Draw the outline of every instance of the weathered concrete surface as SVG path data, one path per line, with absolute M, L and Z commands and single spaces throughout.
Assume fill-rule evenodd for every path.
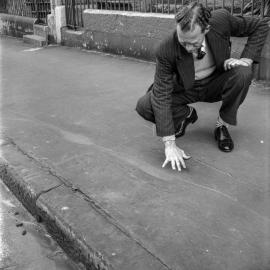
M 231 154 L 219 152 L 213 137 L 213 129 L 220 104 L 196 104 L 199 116 L 198 122 L 190 127 L 185 137 L 178 139 L 178 145 L 194 158 L 187 162 L 188 169 L 181 173 L 161 168 L 164 157 L 162 142 L 152 135 L 152 126 L 137 116 L 134 110 L 137 99 L 143 94 L 153 79 L 154 64 L 62 47 L 53 47 L 32 51 L 18 40 L 2 39 L 2 101 L 1 108 L 3 129 L 6 137 L 10 139 L 45 169 L 55 172 L 64 184 L 41 195 L 36 205 L 42 203 L 55 214 L 55 221 L 40 210 L 49 224 L 59 224 L 58 228 L 74 229 L 74 239 L 82 240 L 91 250 L 99 252 L 104 263 L 113 269 L 159 269 L 151 266 L 147 258 L 155 258 L 154 262 L 162 264 L 161 269 L 206 270 L 256 269 L 266 270 L 270 269 L 270 235 L 269 136 L 270 132 L 269 111 L 269 84 L 254 83 L 245 102 L 239 111 L 239 126 L 231 131 L 235 144 L 235 149 Z M 145 258 L 147 266 L 128 265 L 126 258 L 137 258 L 130 247 L 135 245 L 139 260 Z M 68 204 L 70 210 L 61 214 L 61 209 Z M 84 264 L 86 255 L 78 256 Z M 113 244 L 122 246 L 116 250 L 112 249 Z M 84 247 L 77 254 L 86 254 Z
M 48 39 L 38 35 L 24 35 L 23 37 L 23 41 L 26 43 L 33 45 L 31 46 L 39 47 L 46 46 L 48 44 L 47 40 Z
M 39 196 L 44 193 L 61 185 L 62 183 L 60 180 L 50 174 L 48 170 L 44 170 L 46 166 L 44 167 L 41 162 L 38 163 L 26 153 L 15 144 L 12 140 L 7 139 L 1 142 L 1 155 L 2 157 L 0 163 L 0 177 L 5 183 L 20 200 L 25 206 L 34 216 L 38 216 L 38 213 L 36 211 L 36 201 Z

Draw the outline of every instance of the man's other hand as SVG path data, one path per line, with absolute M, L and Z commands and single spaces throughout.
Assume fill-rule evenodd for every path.
M 162 166 L 163 169 L 170 161 L 171 163 L 172 169 L 175 170 L 177 166 L 178 171 L 181 171 L 181 167 L 186 168 L 185 161 L 183 160 L 187 159 L 191 158 L 191 157 L 185 154 L 185 152 L 176 145 L 175 141 L 167 141 L 165 144 L 165 156 L 166 158 Z
M 252 65 L 253 61 L 252 59 L 246 58 L 237 59 L 233 58 L 230 58 L 224 61 L 224 68 L 226 71 L 237 66 L 244 66 L 248 67 Z

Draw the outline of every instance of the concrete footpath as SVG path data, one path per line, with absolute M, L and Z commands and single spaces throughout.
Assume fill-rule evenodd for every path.
M 53 46 L 36 50 L 15 39 L 1 37 L 1 155 L 0 176 L 34 216 L 45 224 L 48 230 L 68 254 L 76 261 L 87 269 L 150 270 L 270 270 L 270 183 L 269 177 L 270 135 L 270 83 L 254 82 L 246 99 L 239 112 L 239 125 L 230 131 L 236 145 L 233 153 L 223 153 L 219 151 L 213 138 L 213 129 L 220 104 L 195 104 L 199 117 L 198 122 L 188 128 L 186 136 L 177 140 L 177 144 L 193 157 L 187 163 L 188 168 L 180 173 L 169 168 L 161 169 L 164 158 L 163 146 L 159 138 L 153 136 L 152 125 L 142 120 L 134 110 L 137 100 L 146 90 L 153 79 L 155 66 L 151 63 L 64 47 Z

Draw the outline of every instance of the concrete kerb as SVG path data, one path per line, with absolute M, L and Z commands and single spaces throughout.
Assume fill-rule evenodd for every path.
M 63 178 L 40 161 L 26 152 L 18 146 L 11 139 L 7 139 L 1 146 L 2 153 L 4 158 L 0 158 L 0 177 L 2 180 L 27 209 L 38 221 L 42 221 L 47 230 L 63 249 L 82 269 L 99 270 L 117 269 L 118 270 L 158 270 L 168 270 L 171 268 L 145 247 L 137 240 L 94 200 L 88 197 L 80 190 L 70 184 L 68 180 Z
M 25 153 L 11 141 L 7 141 L 1 145 L 1 147 L 5 157 L 0 159 L 0 177 L 5 184 L 21 202 L 26 208 L 39 222 L 43 222 L 48 231 L 68 255 L 83 269 L 89 269 L 94 270 L 98 269 L 102 270 L 108 269 L 108 264 L 102 257 L 99 252 L 96 252 L 83 241 L 78 233 L 62 218 L 54 210 L 54 205 L 50 205 L 43 200 L 43 195 L 50 192 L 55 189 L 62 187 L 61 192 L 68 194 L 69 198 L 76 195 L 70 192 L 71 187 L 69 187 L 58 178 L 54 176 L 48 171 L 47 172 L 42 169 L 42 165 Z

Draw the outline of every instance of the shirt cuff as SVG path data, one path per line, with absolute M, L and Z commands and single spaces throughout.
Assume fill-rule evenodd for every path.
M 162 139 L 162 140 L 164 143 L 168 141 L 175 141 L 176 137 L 175 139 L 175 135 L 170 135 L 172 136 L 164 136 Z

